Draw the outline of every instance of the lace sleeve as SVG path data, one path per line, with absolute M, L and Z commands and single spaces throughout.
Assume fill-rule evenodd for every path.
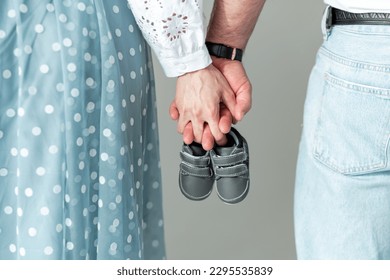
M 202 0 L 128 0 L 133 13 L 140 28 L 145 38 L 154 51 L 168 77 L 172 77 L 179 76 L 185 73 L 197 70 L 204 68 L 210 64 L 211 60 L 205 45 L 205 34 L 203 24 L 203 19 Z

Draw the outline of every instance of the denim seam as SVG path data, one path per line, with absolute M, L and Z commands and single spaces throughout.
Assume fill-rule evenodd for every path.
M 366 94 L 375 95 L 381 97 L 386 97 L 390 98 L 390 90 L 388 89 L 381 88 L 368 86 L 354 83 L 343 80 L 338 78 L 334 76 L 328 72 L 325 73 L 325 78 L 328 82 L 330 86 L 338 87 L 358 92 L 362 94 Z
M 390 74 L 390 66 L 383 65 L 379 64 L 372 64 L 364 63 L 359 61 L 347 59 L 343 57 L 337 55 L 333 53 L 324 47 L 321 47 L 319 53 L 329 58 L 333 61 L 338 63 L 344 65 L 354 68 L 360 69 L 377 72 L 383 72 L 387 73 L 388 71 Z

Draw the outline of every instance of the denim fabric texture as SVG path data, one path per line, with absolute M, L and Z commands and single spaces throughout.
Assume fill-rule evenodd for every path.
M 295 229 L 297 253 L 298 259 L 390 259 L 390 166 L 389 159 L 390 117 L 390 26 L 350 25 L 352 26 L 333 26 L 317 54 L 316 62 L 310 77 L 304 112 L 304 122 L 297 167 L 295 194 Z

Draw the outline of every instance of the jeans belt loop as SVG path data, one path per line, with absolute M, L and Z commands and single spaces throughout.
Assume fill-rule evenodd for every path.
M 326 40 L 327 40 L 331 32 L 332 24 L 332 7 L 328 5 L 325 9 L 323 15 L 321 25 L 323 35 L 323 39 Z

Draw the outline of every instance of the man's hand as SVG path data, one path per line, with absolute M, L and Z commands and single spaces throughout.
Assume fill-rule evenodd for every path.
M 228 82 L 231 88 L 235 94 L 236 104 L 236 108 L 234 112 L 232 112 L 233 118 L 233 122 L 235 123 L 242 120 L 245 114 L 250 110 L 252 103 L 252 86 L 246 73 L 242 63 L 237 61 L 232 61 L 227 59 L 212 57 L 213 64 L 224 76 Z

